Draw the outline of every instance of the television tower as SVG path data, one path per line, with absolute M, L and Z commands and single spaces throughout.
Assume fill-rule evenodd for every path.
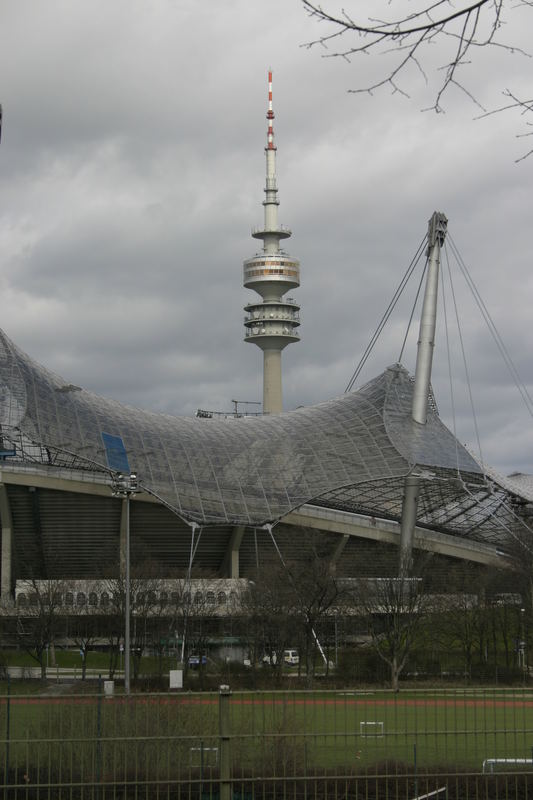
M 272 72 L 268 71 L 268 109 L 267 114 L 268 126 L 266 152 L 266 180 L 264 206 L 264 223 L 262 227 L 252 229 L 252 237 L 263 241 L 263 251 L 244 261 L 244 287 L 256 291 L 262 298 L 245 306 L 245 341 L 254 343 L 263 350 L 263 414 L 281 413 L 282 409 L 281 352 L 291 342 L 299 341 L 299 307 L 292 298 L 283 299 L 283 295 L 300 285 L 300 263 L 280 248 L 280 241 L 291 236 L 291 231 L 278 223 L 278 204 L 276 177 L 276 147 L 274 143 L 272 96 Z

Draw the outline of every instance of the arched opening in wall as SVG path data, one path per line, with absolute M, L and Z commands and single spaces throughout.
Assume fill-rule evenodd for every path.
M 71 592 L 67 592 L 65 595 L 65 605 L 69 606 L 73 606 L 74 604 L 74 594 Z
M 105 608 L 109 606 L 109 602 L 110 600 L 109 595 L 107 592 L 103 592 L 101 596 L 101 598 L 100 602 L 101 606 Z
M 76 600 L 76 603 L 78 607 L 82 607 L 86 605 L 87 598 L 84 592 L 78 592 Z
M 98 602 L 98 598 L 96 592 L 90 592 L 89 594 L 89 598 L 88 600 L 89 606 L 97 606 Z

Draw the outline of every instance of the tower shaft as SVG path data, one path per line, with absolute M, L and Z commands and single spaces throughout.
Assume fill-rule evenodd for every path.
M 282 409 L 282 393 L 281 370 L 281 349 L 271 349 L 263 348 L 263 409 L 264 413 L 281 413 Z
M 263 350 L 264 367 L 263 372 L 263 414 L 278 413 L 282 412 L 281 352 L 289 343 L 300 340 L 297 330 L 299 323 L 299 307 L 292 298 L 282 299 L 286 293 L 300 284 L 300 266 L 298 260 L 288 255 L 280 246 L 280 241 L 290 237 L 292 231 L 278 224 L 278 193 L 276 179 L 276 147 L 274 141 L 272 97 L 272 71 L 268 72 L 267 144 L 265 148 L 266 160 L 266 177 L 264 205 L 264 222 L 262 228 L 252 229 L 252 236 L 263 243 L 262 251 L 244 261 L 244 286 L 258 293 L 262 299 L 245 305 L 245 341 L 252 342 Z

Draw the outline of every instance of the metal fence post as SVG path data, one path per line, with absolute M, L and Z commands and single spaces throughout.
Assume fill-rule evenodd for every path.
M 11 689 L 9 670 L 7 673 L 7 689 L 6 712 L 6 741 L 5 756 L 4 779 L 4 783 L 5 787 L 4 792 L 6 792 L 9 779 L 10 746 L 10 711 Z
M 97 716 L 96 745 L 96 798 L 99 800 L 101 788 L 100 785 L 101 781 L 102 751 L 102 744 L 101 740 L 102 732 L 102 698 L 103 690 L 102 675 L 99 673 L 98 680 Z
M 231 773 L 231 752 L 230 723 L 229 706 L 231 693 L 229 685 L 221 685 L 219 688 L 219 732 L 220 738 L 219 745 L 220 767 L 220 800 L 231 800 L 232 796 Z

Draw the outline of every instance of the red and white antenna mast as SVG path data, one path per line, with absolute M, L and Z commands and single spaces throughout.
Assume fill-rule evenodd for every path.
M 267 143 L 267 149 L 276 149 L 274 142 L 273 123 L 274 117 L 272 97 L 272 70 L 269 70 L 268 75 L 268 105 L 267 118 L 268 122 Z

